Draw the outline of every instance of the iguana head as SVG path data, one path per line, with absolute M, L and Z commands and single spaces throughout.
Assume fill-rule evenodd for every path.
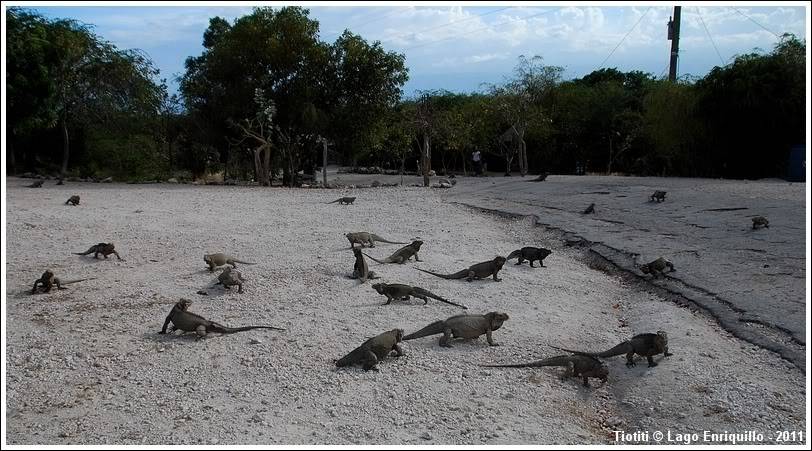
M 54 273 L 49 269 L 46 269 L 42 276 L 42 279 L 50 279 L 54 277 Z
M 651 271 L 649 265 L 650 264 L 643 264 L 639 266 L 639 269 L 645 274 L 649 274 Z
M 504 321 L 508 320 L 509 318 L 508 314 L 504 313 L 496 312 L 491 312 L 485 315 L 488 319 L 492 329 L 493 330 L 500 328 Z
M 500 268 L 504 265 L 507 260 L 505 257 L 500 256 L 496 256 L 493 261 L 494 265 L 498 268 Z
M 211 256 L 209 255 L 204 255 L 204 262 L 209 263 L 211 260 Z
M 380 283 L 377 283 L 372 285 L 372 288 L 376 290 L 379 294 L 383 294 L 383 292 L 384 284 Z
M 176 303 L 176 307 L 180 310 L 185 311 L 187 311 L 189 307 L 193 302 L 192 300 L 182 298 Z
M 390 332 L 394 333 L 396 341 L 397 342 L 401 342 L 403 337 L 404 331 L 403 329 L 394 329 Z
M 419 251 L 419 250 L 423 243 L 423 241 L 418 240 L 414 240 L 410 245 L 413 249 L 414 248 Z
M 609 372 L 608 368 L 605 364 L 601 363 L 600 364 L 599 368 L 595 371 L 596 377 L 597 377 L 603 381 L 604 383 L 608 381 L 608 376 Z
M 657 333 L 658 337 L 661 337 L 664 343 L 667 343 L 668 339 L 667 334 L 665 331 L 659 330 Z
M 540 248 L 540 252 L 542 259 L 545 258 L 551 254 L 551 250 L 544 248 Z

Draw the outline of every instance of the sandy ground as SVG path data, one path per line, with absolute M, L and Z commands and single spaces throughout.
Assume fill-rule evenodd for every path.
M 776 431 L 805 431 L 805 376 L 796 366 L 770 352 L 731 336 L 711 317 L 671 303 L 625 279 L 591 268 L 582 250 L 564 246 L 557 235 L 531 226 L 529 221 L 497 218 L 448 201 L 438 190 L 407 188 L 300 190 L 202 186 L 72 184 L 31 189 L 21 187 L 29 181 L 9 177 L 7 193 L 6 336 L 6 442 L 14 444 L 614 444 L 614 430 L 651 432 L 645 443 L 655 443 L 653 431 L 685 433 L 757 431 L 768 442 L 777 442 Z M 385 281 L 418 285 L 468 306 L 470 313 L 503 311 L 511 317 L 493 336 L 501 346 L 489 347 L 484 339 L 454 342 L 453 349 L 440 348 L 435 336 L 403 343 L 406 356 L 379 363 L 379 372 L 335 368 L 333 362 L 369 337 L 398 326 L 409 332 L 463 311 L 445 304 L 410 300 L 388 304 L 367 284 L 348 279 L 353 260 L 344 232 L 369 230 L 394 241 L 425 240 L 418 264 L 370 265 Z M 555 354 L 548 345 L 594 349 L 607 348 L 635 334 L 668 330 L 672 355 L 651 369 L 642 362 L 629 370 L 620 356 L 609 360 L 610 383 L 585 389 L 575 380 L 559 380 L 560 369 L 504 369 L 479 367 L 483 363 L 524 362 Z M 192 311 L 227 325 L 268 324 L 286 328 L 284 332 L 258 330 L 201 340 L 157 334 L 172 304 L 182 297 L 193 299 Z M 527 245 L 540 245 L 554 250 L 542 269 L 506 264 L 501 281 L 447 281 L 416 271 L 414 267 L 450 272 Z M 243 294 L 211 287 L 215 277 L 204 268 L 203 253 L 228 252 L 258 264 L 238 267 L 248 280 Z M 46 267 L 64 279 L 97 277 L 61 291 L 33 296 L 25 293 Z M 73 255 L 100 241 L 113 242 L 125 261 L 99 260 Z M 367 252 L 376 257 L 389 255 L 398 245 L 381 244 Z M 355 205 L 324 204 L 342 195 L 358 196 Z M 72 193 L 81 195 L 80 207 L 62 205 Z

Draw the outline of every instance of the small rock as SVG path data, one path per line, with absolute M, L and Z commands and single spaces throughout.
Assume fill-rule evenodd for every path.
M 432 440 L 432 437 L 430 433 L 428 432 L 423 432 L 425 433 L 421 434 L 420 438 L 424 440 Z
M 248 342 L 251 344 L 261 344 L 262 342 L 261 340 L 254 338 L 253 338 Z

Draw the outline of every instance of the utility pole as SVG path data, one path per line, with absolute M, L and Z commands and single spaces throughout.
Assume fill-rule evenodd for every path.
M 677 77 L 677 65 L 679 49 L 680 18 L 681 10 L 681 6 L 675 6 L 673 20 L 669 17 L 668 28 L 668 39 L 672 41 L 670 57 L 669 76 L 670 81 L 675 82 Z

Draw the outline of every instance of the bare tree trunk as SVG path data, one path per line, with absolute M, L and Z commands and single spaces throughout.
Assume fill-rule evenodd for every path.
M 326 140 L 322 140 L 323 148 L 323 167 L 322 172 L 323 182 L 323 186 L 327 186 L 327 172 L 326 168 L 327 164 L 327 144 Z
M 429 174 L 430 168 L 431 159 L 430 144 L 430 137 L 427 131 L 423 137 L 423 146 L 421 150 L 422 164 L 423 180 L 425 188 L 426 187 L 430 186 Z
M 10 169 L 10 174 L 16 175 L 17 171 L 15 156 L 14 147 L 14 134 L 13 127 L 9 127 L 10 129 L 9 134 L 7 137 L 7 151 L 10 168 L 9 167 L 5 168 L 8 173 Z
M 67 171 L 69 156 L 69 139 L 68 128 L 66 119 L 63 114 L 62 122 L 63 140 L 63 158 L 60 175 L 60 179 L 64 179 Z
M 609 175 L 611 174 L 613 155 L 613 145 L 611 133 L 609 135 L 609 156 L 607 168 L 607 174 Z
M 523 178 L 528 172 L 528 165 L 526 147 L 526 141 L 522 138 L 520 142 L 520 173 Z

